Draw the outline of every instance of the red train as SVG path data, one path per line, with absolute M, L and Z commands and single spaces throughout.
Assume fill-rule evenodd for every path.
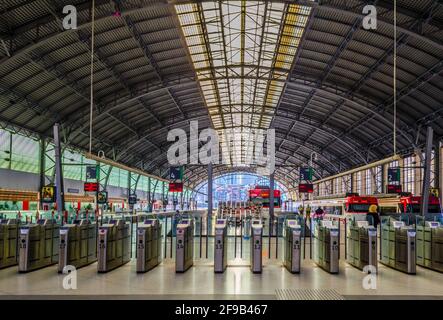
M 260 204 L 265 208 L 269 208 L 270 202 L 270 188 L 267 186 L 261 186 L 257 185 L 254 189 L 251 189 L 248 191 L 249 195 L 249 199 L 252 203 L 256 204 Z M 274 208 L 280 208 L 281 206 L 281 194 L 280 190 L 274 190 Z

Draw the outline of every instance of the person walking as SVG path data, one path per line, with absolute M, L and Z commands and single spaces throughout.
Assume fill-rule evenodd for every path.
M 324 210 L 320 207 L 318 207 L 314 213 L 313 218 L 316 219 L 322 219 L 324 216 Z
M 376 229 L 377 227 L 380 222 L 380 218 L 378 212 L 378 206 L 374 204 L 373 204 L 369 207 L 368 211 L 367 216 L 373 218 L 369 221 L 370 223 L 372 219 L 373 225 Z

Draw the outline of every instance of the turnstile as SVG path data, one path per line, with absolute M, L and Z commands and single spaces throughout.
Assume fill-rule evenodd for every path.
M 315 248 L 314 253 L 314 262 L 320 267 L 326 271 L 330 273 L 335 274 L 339 273 L 339 231 L 338 227 L 333 225 L 332 221 L 328 220 L 322 220 L 315 224 L 314 235 L 314 244 Z
M 287 220 L 285 228 L 285 240 L 284 265 L 289 272 L 293 273 L 300 273 L 301 251 L 301 233 L 302 229 L 297 220 Z
M 251 271 L 254 273 L 262 273 L 262 244 L 263 226 L 260 220 L 252 220 L 251 229 L 251 253 L 250 257 L 251 261 Z
M 181 273 L 186 271 L 193 265 L 194 245 L 194 227 L 192 219 L 184 219 L 177 225 L 176 238 L 176 272 Z
M 386 265 L 397 270 L 410 274 L 416 274 L 416 232 L 413 226 L 405 226 L 404 222 L 391 219 L 387 219 L 382 223 L 381 242 L 382 240 L 381 249 L 382 253 L 381 262 Z
M 443 226 L 439 222 L 435 221 L 425 221 L 424 225 L 417 225 L 416 230 L 417 234 L 416 235 L 417 264 L 424 267 L 432 269 L 438 271 L 443 272 Z
M 365 266 L 372 273 L 377 272 L 378 265 L 377 260 L 377 229 L 369 224 L 368 221 L 356 221 L 351 220 L 347 225 L 346 235 L 347 247 L 347 254 L 346 261 L 353 266 L 361 270 L 365 270 Z
M 19 272 L 26 272 L 49 266 L 58 263 L 59 226 L 53 219 L 39 219 L 36 224 L 28 224 L 20 227 L 19 244 Z
M 227 247 L 228 249 L 227 240 L 227 219 L 217 219 L 215 226 L 215 233 L 214 256 L 214 273 L 223 273 L 227 267 Z
M 123 220 L 119 219 L 117 220 L 110 220 L 108 224 L 104 224 L 99 227 L 98 242 L 98 272 L 102 273 L 110 271 L 123 265 L 130 261 L 130 225 Z
M 92 223 L 86 219 L 79 220 L 74 220 L 72 224 L 67 224 L 60 227 L 58 273 L 62 273 L 64 268 L 69 265 L 74 267 L 77 269 L 97 261 L 97 234 L 96 223 Z
M 18 250 L 17 244 L 18 240 L 18 233 L 20 222 L 18 219 L 2 219 L 0 222 L 0 269 L 12 266 L 17 264 Z
M 161 243 L 162 239 L 161 234 L 161 225 L 157 219 L 146 219 L 142 225 L 137 228 L 137 256 L 136 271 L 139 273 L 143 273 L 148 271 L 160 264 L 161 260 Z

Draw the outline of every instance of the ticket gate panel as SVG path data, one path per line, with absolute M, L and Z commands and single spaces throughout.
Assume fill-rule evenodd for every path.
M 97 271 L 100 273 L 108 272 L 125 264 L 130 261 L 129 252 L 130 246 L 129 224 L 122 220 L 111 220 L 109 224 L 104 224 L 99 228 L 98 241 L 98 264 Z
M 29 224 L 20 228 L 19 251 L 19 272 L 27 272 L 39 269 L 57 263 L 58 259 L 58 253 L 59 227 L 53 220 L 45 219 L 41 219 L 35 224 Z
M 214 273 L 223 273 L 227 267 L 227 223 L 226 219 L 217 219 L 215 227 L 214 252 Z
M 320 267 L 326 271 L 330 273 L 334 274 L 339 272 L 339 232 L 338 228 L 333 225 L 331 221 L 319 221 L 322 223 L 315 225 L 315 236 L 316 234 L 315 242 L 315 251 L 314 262 Z
M 0 269 L 12 266 L 18 264 L 18 247 L 19 229 L 20 221 L 17 219 L 6 219 L 0 221 Z
M 68 265 L 74 266 L 77 269 L 85 266 L 97 261 L 96 254 L 96 247 L 97 243 L 96 232 L 96 223 L 90 223 L 86 220 L 77 220 L 72 224 L 67 224 L 60 228 L 59 254 L 58 267 L 58 271 L 59 273 L 63 272 L 64 267 Z
M 251 249 L 251 271 L 254 273 L 261 273 L 262 271 L 262 246 L 263 225 L 260 223 L 254 223 L 254 221 L 253 220 L 251 228 L 252 226 L 251 235 L 252 233 Z
M 287 220 L 285 228 L 285 248 L 284 259 L 283 263 L 285 267 L 289 272 L 294 273 L 300 273 L 301 257 L 301 227 L 296 220 Z
M 357 221 L 357 223 L 351 222 L 348 224 L 347 237 L 347 262 L 358 269 L 363 270 L 367 266 L 371 266 L 371 272 L 377 271 L 377 230 L 365 221 Z
M 416 230 L 412 227 L 405 226 L 403 222 L 393 220 L 388 225 L 386 222 L 382 228 L 382 249 L 383 254 L 381 262 L 386 265 L 397 270 L 410 274 L 415 274 L 416 272 L 417 253 L 416 248 Z
M 158 220 L 153 220 L 149 219 L 145 220 L 143 225 L 137 228 L 137 261 L 136 268 L 138 273 L 146 272 L 152 269 L 158 265 L 161 261 L 161 252 L 160 248 L 161 242 L 161 225 Z
M 193 266 L 194 242 L 193 243 L 194 231 L 194 226 L 192 220 L 185 219 L 177 225 L 176 238 L 176 273 L 182 273 L 186 271 Z

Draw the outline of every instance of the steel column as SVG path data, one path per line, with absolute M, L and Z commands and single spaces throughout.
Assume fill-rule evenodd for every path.
M 424 215 L 428 212 L 430 184 L 431 162 L 432 153 L 433 137 L 433 130 L 430 125 L 427 129 L 426 147 L 425 152 L 425 159 L 424 174 L 422 190 L 422 195 L 421 214 Z
M 60 124 L 56 123 L 53 129 L 54 133 L 55 155 L 55 166 L 56 188 L 56 196 L 57 212 L 61 215 L 65 209 L 64 202 L 64 186 L 63 181 L 62 158 L 62 151 L 60 137 Z

